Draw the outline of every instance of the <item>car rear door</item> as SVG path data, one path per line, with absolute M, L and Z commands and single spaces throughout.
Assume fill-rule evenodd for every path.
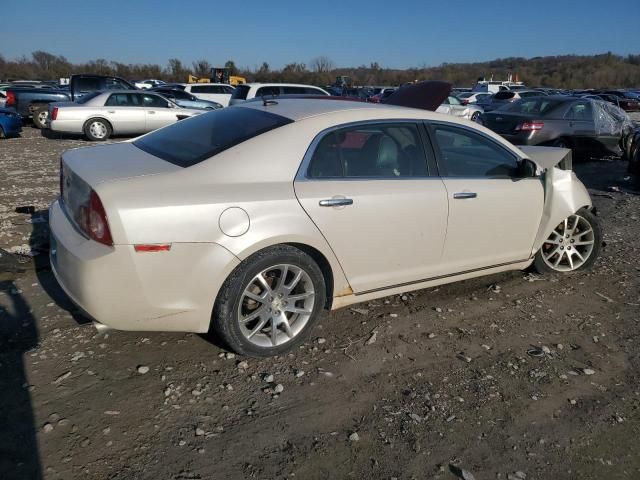
M 438 275 L 447 220 L 447 199 L 443 182 L 436 176 L 429 176 L 428 154 L 434 169 L 433 153 L 425 150 L 423 142 L 426 135 L 421 125 L 414 122 L 385 122 L 363 123 L 336 128 L 320 135 L 309 148 L 295 182 L 295 191 L 301 205 L 322 233 L 339 260 L 355 294 L 415 282 Z
M 142 99 L 139 94 L 131 93 L 112 93 L 105 102 L 104 115 L 111 124 L 115 134 L 135 134 L 144 132 L 145 124 L 145 113 L 142 104 Z
M 530 258 L 533 243 L 541 221 L 544 199 L 543 183 L 540 178 L 519 178 L 518 157 L 492 138 L 468 127 L 448 123 L 432 122 L 428 128 L 436 150 L 439 171 L 447 192 L 449 210 L 446 239 L 443 251 L 442 264 L 447 273 L 452 274 L 523 261 Z

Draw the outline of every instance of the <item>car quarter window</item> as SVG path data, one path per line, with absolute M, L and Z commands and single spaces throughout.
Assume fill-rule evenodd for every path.
M 518 158 L 491 139 L 463 128 L 446 125 L 436 125 L 432 127 L 435 135 L 435 142 L 440 152 L 439 165 L 441 175 L 451 177 L 504 178 L 518 177 Z
M 410 123 L 388 123 L 384 124 L 370 124 L 341 128 L 330 132 L 323 136 L 316 146 L 307 171 L 307 177 L 315 179 L 332 178 L 389 178 L 424 177 L 428 175 L 427 162 L 417 125 Z

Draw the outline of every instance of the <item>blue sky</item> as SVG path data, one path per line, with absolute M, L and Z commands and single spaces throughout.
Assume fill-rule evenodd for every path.
M 215 65 L 232 58 L 240 66 L 255 67 L 264 61 L 277 68 L 294 61 L 309 64 L 314 57 L 326 55 L 338 66 L 354 66 L 376 62 L 385 67 L 401 68 L 444 63 L 483 61 L 501 57 L 599 53 L 610 51 L 620 54 L 640 53 L 640 0 L 599 1 L 591 0 L 481 1 L 361 1 L 345 0 L 305 1 L 273 0 L 269 2 L 190 0 L 113 0 L 101 2 L 78 0 L 0 0 L 3 20 L 0 29 L 0 53 L 7 59 L 29 54 L 35 50 L 45 50 L 77 62 L 100 58 L 128 63 L 157 63 L 164 66 L 169 58 L 176 57 L 189 65 L 193 60 L 203 58 Z

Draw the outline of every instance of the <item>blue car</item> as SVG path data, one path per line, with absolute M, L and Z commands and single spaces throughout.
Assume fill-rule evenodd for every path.
M 167 87 L 158 87 L 149 89 L 149 91 L 158 93 L 171 100 L 180 106 L 186 108 L 195 109 L 214 110 L 222 108 L 224 107 L 216 102 L 200 99 L 189 93 L 179 89 Z
M 13 110 L 4 108 L 0 108 L 0 138 L 4 138 L 17 135 L 21 132 L 22 128 L 22 117 L 17 113 Z

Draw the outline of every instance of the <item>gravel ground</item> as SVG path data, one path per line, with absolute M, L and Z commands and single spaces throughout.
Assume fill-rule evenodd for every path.
M 606 244 L 600 260 L 589 273 L 542 277 L 520 272 L 502 274 L 393 297 L 331 313 L 319 324 L 311 341 L 289 355 L 265 360 L 245 359 L 223 351 L 204 335 L 112 332 L 100 335 L 78 314 L 56 284 L 47 265 L 46 209 L 58 189 L 58 157 L 63 150 L 88 144 L 84 140 L 47 140 L 28 126 L 21 138 L 0 141 L 0 248 L 36 256 L 20 258 L 23 263 L 3 266 L 0 276 L 0 479 L 51 479 L 343 479 L 456 479 L 599 479 L 640 479 L 640 455 L 636 440 L 640 432 L 640 252 L 638 247 L 640 198 L 620 161 L 594 161 L 575 166 L 578 174 L 591 191 L 602 222 Z M 18 214 L 15 207 L 34 206 Z

